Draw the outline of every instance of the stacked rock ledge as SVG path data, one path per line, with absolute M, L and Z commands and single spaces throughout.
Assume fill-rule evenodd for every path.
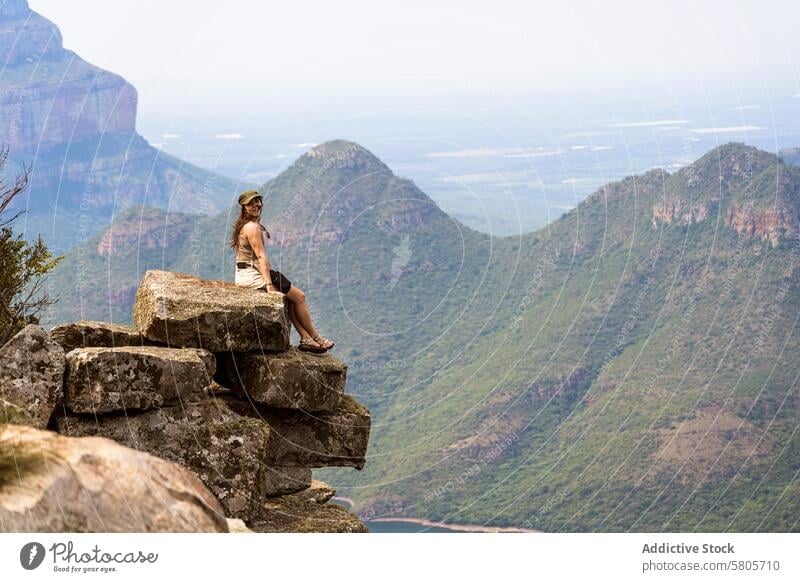
M 135 328 L 102 322 L 84 321 L 56 326 L 49 337 L 38 326 L 28 326 L 0 349 L 0 396 L 5 414 L 1 421 L 52 429 L 70 437 L 104 437 L 190 470 L 203 490 L 224 510 L 223 518 L 195 531 L 225 531 L 233 522 L 237 531 L 298 531 L 355 532 L 367 530 L 357 517 L 338 506 L 325 505 L 335 491 L 323 483 L 312 480 L 312 467 L 347 466 L 360 469 L 365 465 L 370 426 L 369 411 L 344 393 L 347 365 L 328 355 L 309 355 L 289 347 L 289 317 L 283 296 L 165 271 L 148 271 L 140 284 L 134 309 Z M 185 531 L 164 521 L 160 526 L 143 524 L 140 531 Z M 91 521 L 74 531 L 97 531 Z M 32 356 L 37 363 L 34 371 L 25 364 Z
M 219 354 L 219 372 L 216 378 L 221 384 L 229 388 L 239 396 L 270 407 L 316 411 L 329 411 L 337 406 L 344 392 L 347 368 L 345 364 L 330 356 L 322 357 L 298 351 L 295 347 L 287 351 L 273 354 L 254 352 Z
M 280 409 L 257 405 L 248 405 L 240 401 L 229 401 L 231 408 L 242 415 L 264 418 L 271 428 L 270 443 L 267 459 L 267 463 L 287 467 L 321 467 L 338 466 L 362 469 L 367 461 L 365 455 L 369 439 L 370 425 L 369 411 L 349 395 L 344 395 L 335 409 L 323 412 L 309 413 L 304 411 Z
M 50 337 L 67 352 L 80 347 L 107 347 L 138 346 L 147 345 L 151 343 L 134 328 L 129 326 L 105 322 L 83 320 L 78 322 L 62 324 L 55 327 L 50 331 Z
M 200 394 L 210 383 L 215 370 L 215 362 L 212 354 L 203 350 L 145 346 L 125 347 L 104 347 L 77 348 L 67 353 L 66 360 L 65 396 L 67 408 L 76 413 L 96 414 L 157 408 L 167 405 L 178 405 L 182 400 Z

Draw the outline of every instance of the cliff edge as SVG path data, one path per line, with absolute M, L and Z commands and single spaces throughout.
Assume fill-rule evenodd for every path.
M 38 326 L 27 326 L 0 349 L 0 390 L 6 422 L 53 430 L 67 437 L 102 437 L 189 469 L 210 492 L 228 517 L 242 520 L 251 530 L 261 532 L 365 532 L 366 526 L 342 507 L 325 504 L 335 493 L 329 486 L 312 480 L 312 468 L 331 466 L 364 468 L 370 429 L 370 412 L 344 391 L 348 366 L 330 355 L 309 355 L 289 346 L 289 318 L 283 295 L 243 289 L 230 284 L 163 271 L 148 271 L 141 283 L 134 308 L 135 328 L 89 321 L 60 325 L 47 336 Z M 14 503 L 0 504 L 1 524 L 26 523 L 38 531 L 47 531 L 47 520 L 31 521 L 23 512 L 10 519 Z M 161 531 L 156 525 L 141 519 L 130 523 L 131 531 Z M 99 531 L 97 525 L 83 527 L 80 531 Z

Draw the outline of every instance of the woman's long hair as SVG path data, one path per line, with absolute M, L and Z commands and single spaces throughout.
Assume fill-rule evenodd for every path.
M 239 236 L 244 225 L 251 221 L 244 206 L 241 206 L 241 211 L 239 216 L 234 224 L 231 238 L 229 244 L 233 249 L 237 250 L 239 245 Z M 268 230 L 266 230 L 267 238 L 272 238 Z

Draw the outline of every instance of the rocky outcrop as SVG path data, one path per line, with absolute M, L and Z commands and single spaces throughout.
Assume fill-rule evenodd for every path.
M 286 495 L 305 490 L 312 486 L 313 482 L 311 469 L 307 467 L 273 467 L 265 464 L 262 478 L 261 486 L 264 493 L 267 497 Z
M 50 330 L 50 337 L 59 344 L 67 352 L 77 348 L 90 347 L 106 347 L 139 346 L 145 345 L 151 342 L 145 338 L 133 327 L 105 322 L 89 321 L 79 321 L 59 325 Z
M 264 474 L 265 458 L 268 453 L 270 426 L 260 419 L 243 417 L 231 411 L 224 401 L 213 397 L 207 397 L 178 406 L 166 407 L 124 417 L 116 415 L 90 416 L 71 415 L 57 418 L 58 432 L 72 436 L 105 436 L 123 444 L 180 464 L 192 470 L 223 504 L 227 515 L 248 521 L 259 504 L 269 494 L 289 492 L 285 490 L 271 491 L 264 487 L 268 477 Z
M 227 515 L 251 521 L 266 498 L 290 494 L 305 490 L 312 485 L 310 467 L 327 466 L 363 466 L 366 442 L 346 430 L 319 431 L 325 438 L 311 438 L 302 423 L 289 428 L 276 422 L 238 413 L 234 410 L 238 402 L 230 398 L 209 397 L 201 400 L 127 416 L 123 422 L 116 416 L 67 416 L 57 419 L 58 432 L 72 436 L 105 436 L 126 445 L 184 465 L 198 475 L 223 504 Z M 358 458 L 345 455 L 362 455 Z M 298 457 L 297 450 L 304 452 Z
M 732 200 L 724 210 L 723 219 L 725 225 L 733 229 L 741 236 L 748 240 L 755 239 L 770 242 L 773 247 L 778 246 L 782 240 L 800 238 L 800 207 L 787 205 L 779 203 L 771 207 L 757 207 L 752 203 L 741 204 Z M 663 202 L 654 206 L 652 216 L 652 226 L 657 227 L 660 223 L 667 224 L 693 225 L 704 221 L 717 212 L 718 207 L 716 203 L 706 204 L 698 202 L 693 204 L 677 199 L 667 202 Z
M 262 513 L 254 519 L 250 526 L 254 531 L 266 533 L 368 533 L 367 526 L 355 516 L 342 507 L 334 504 L 327 504 L 323 505 L 291 495 L 268 500 L 262 507 Z
M 682 199 L 675 199 L 670 201 L 665 201 L 655 205 L 653 209 L 652 220 L 652 224 L 655 228 L 660 222 L 669 225 L 673 224 L 692 225 L 704 221 L 709 217 L 710 211 L 709 205 L 701 203 L 690 204 Z
M 313 480 L 309 487 L 302 491 L 293 494 L 293 497 L 301 500 L 314 502 L 318 504 L 324 504 L 331 500 L 336 494 L 336 490 L 326 483 L 318 480 Z
M 97 414 L 151 409 L 169 405 L 178 405 L 184 400 L 190 400 L 210 385 L 215 366 L 213 355 L 205 350 L 184 349 L 144 346 L 107 348 L 99 347 L 74 349 L 67 354 L 66 378 L 64 383 L 66 404 L 71 411 L 80 414 Z
M 783 241 L 800 238 L 800 170 L 786 164 L 778 156 L 741 144 L 730 143 L 716 148 L 689 166 L 669 177 L 658 197 L 663 199 L 653 205 L 651 222 L 655 229 L 660 225 L 695 225 L 716 217 L 746 240 L 755 239 L 768 242 L 775 248 Z
M 150 340 L 174 347 L 188 347 L 203 348 L 216 352 L 245 352 L 253 350 L 267 350 L 280 351 L 288 348 L 290 323 L 287 307 L 280 294 L 259 292 L 219 281 L 209 281 L 165 271 L 147 271 L 136 295 L 133 315 L 134 323 L 141 333 Z
M 222 354 L 220 358 L 220 372 L 217 377 L 219 382 L 233 390 L 242 397 L 251 399 L 257 403 L 279 408 L 299 409 L 309 411 L 331 410 L 338 404 L 343 393 L 346 379 L 347 366 L 334 358 L 328 357 L 322 358 L 292 348 L 285 352 L 272 354 L 263 354 L 255 352 Z
M 55 408 L 63 395 L 62 385 L 65 366 L 64 350 L 39 327 L 35 325 L 28 325 L 9 340 L 0 350 L 0 397 L 3 405 L 4 413 L 0 418 L 0 422 L 19 422 L 38 428 L 46 428 Z
M 221 506 L 194 474 L 176 464 L 130 449 L 104 438 L 71 438 L 22 426 L 7 425 L 0 428 L 0 449 L 5 452 L 11 451 L 15 457 L 14 464 L 4 463 L 4 457 L 0 455 L 0 472 L 14 471 L 14 477 L 0 488 L 0 532 L 228 532 L 229 528 Z
M 81 322 L 54 328 L 54 333 L 67 348 L 63 411 L 50 420 L 58 432 L 73 437 L 102 437 L 176 463 L 192 471 L 205 484 L 231 518 L 240 519 L 254 531 L 367 531 L 357 518 L 340 507 L 322 507 L 335 493 L 331 487 L 311 480 L 313 467 L 339 466 L 363 468 L 370 431 L 370 412 L 344 392 L 347 366 L 329 355 L 308 355 L 286 347 L 289 332 L 283 319 L 287 309 L 282 296 L 173 273 L 148 271 L 137 294 L 136 330 L 122 329 L 100 322 Z M 259 345 L 253 336 L 283 352 L 248 351 Z M 214 353 L 198 347 L 167 347 L 172 344 L 202 345 L 224 350 Z M 117 342 L 142 341 L 142 337 L 153 345 L 117 346 Z M 211 380 L 219 366 L 217 377 L 231 389 Z M 89 342 L 92 347 L 73 347 Z M 224 340 L 214 334 L 225 332 Z
M 325 412 L 313 413 L 248 405 L 238 402 L 232 404 L 241 414 L 263 417 L 271 427 L 270 445 L 266 462 L 279 466 L 300 466 L 311 467 L 344 466 L 362 469 L 366 462 L 366 452 L 370 429 L 370 412 L 349 395 L 344 395 L 336 408 Z
M 800 208 L 791 208 L 787 206 L 780 206 L 773 208 L 757 210 L 751 205 L 740 205 L 733 202 L 727 209 L 724 216 L 725 224 L 735 230 L 738 234 L 746 239 L 757 239 L 770 242 L 773 247 L 779 246 L 780 240 L 800 238 Z

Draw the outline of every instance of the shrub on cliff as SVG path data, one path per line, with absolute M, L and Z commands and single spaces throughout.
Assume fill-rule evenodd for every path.
M 29 179 L 29 170 L 25 168 L 10 182 L 6 181 L 4 173 L 8 159 L 8 149 L 3 147 L 0 151 L 0 345 L 2 345 L 27 324 L 38 323 L 38 317 L 42 310 L 55 302 L 43 289 L 44 276 L 55 267 L 63 257 L 53 257 L 40 237 L 32 244 L 13 232 L 11 225 L 24 211 L 20 210 L 12 211 L 11 206 L 13 200 L 28 187 Z

